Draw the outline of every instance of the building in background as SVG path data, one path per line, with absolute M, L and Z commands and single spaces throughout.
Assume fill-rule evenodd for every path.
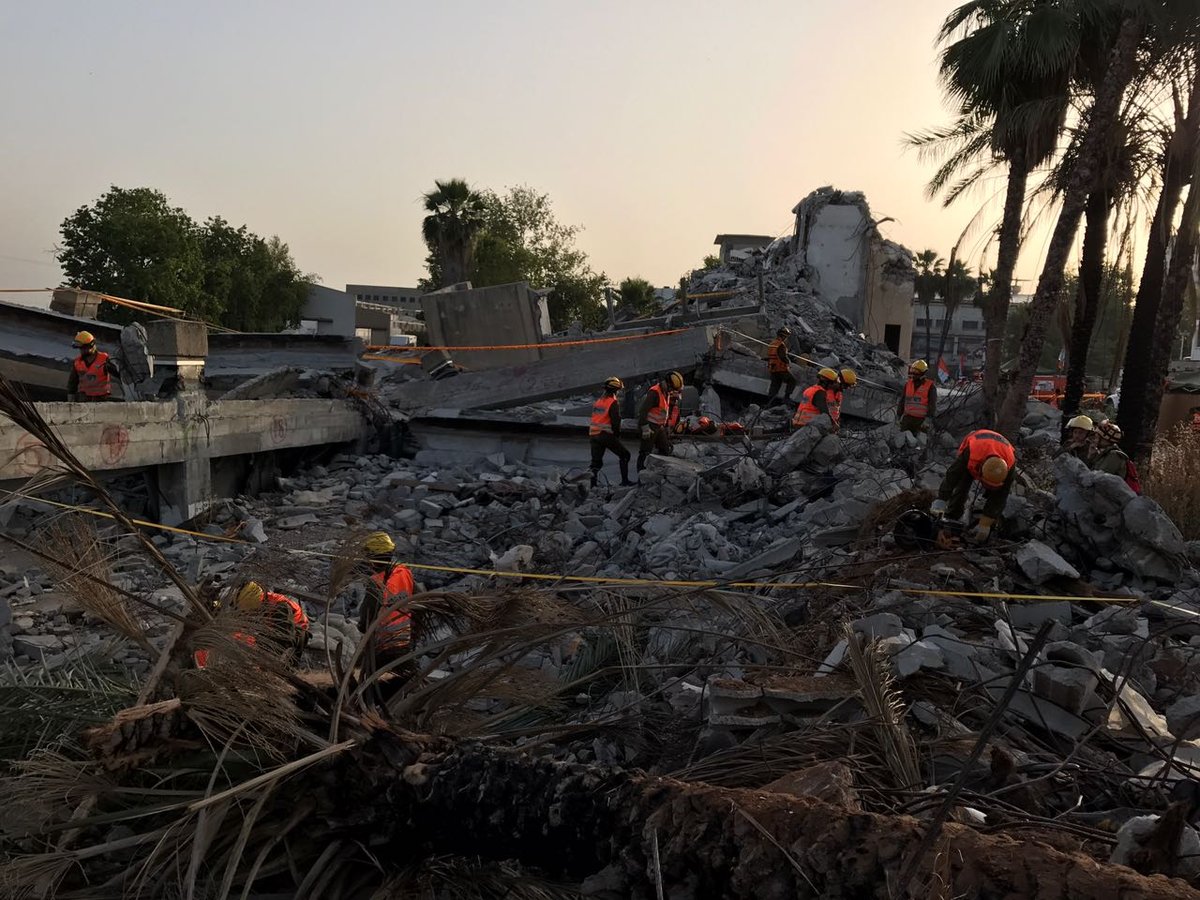
M 943 356 L 951 370 L 955 370 L 959 357 L 963 356 L 968 367 L 975 368 L 983 365 L 985 337 L 984 313 L 982 309 L 970 302 L 963 302 L 952 314 L 943 352 Z M 930 304 L 928 319 L 929 336 L 927 345 L 926 340 L 927 317 L 925 307 L 914 296 L 913 309 L 912 356 L 926 358 L 932 365 L 936 360 L 943 324 L 946 318 L 946 306 L 940 297 Z
M 392 307 L 412 318 L 419 319 L 422 309 L 420 300 L 422 292 L 419 288 L 409 287 L 356 284 L 347 284 L 345 290 L 355 301 Z

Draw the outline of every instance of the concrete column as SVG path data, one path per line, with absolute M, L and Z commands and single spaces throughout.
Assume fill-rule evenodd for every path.
M 169 525 L 177 525 L 198 515 L 212 498 L 212 484 L 209 435 L 207 420 L 203 414 L 209 403 L 201 392 L 183 392 L 176 397 L 177 415 L 181 425 L 186 458 L 183 462 L 161 464 L 156 467 L 160 501 L 160 521 Z

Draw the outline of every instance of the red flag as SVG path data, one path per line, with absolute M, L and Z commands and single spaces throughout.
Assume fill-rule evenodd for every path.
M 948 381 L 950 377 L 950 371 L 943 357 L 939 357 L 937 367 L 939 380 L 944 383 Z

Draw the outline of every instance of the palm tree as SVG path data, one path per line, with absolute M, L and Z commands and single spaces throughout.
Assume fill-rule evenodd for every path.
M 447 181 L 435 181 L 435 190 L 423 194 L 423 205 L 428 214 L 423 218 L 422 235 L 437 263 L 440 277 L 435 279 L 439 287 L 466 281 L 469 277 L 475 245 L 485 222 L 485 199 L 464 180 L 455 178 Z
M 1003 212 L 998 234 L 996 275 L 984 304 L 986 351 L 984 389 L 989 408 L 994 408 L 1013 276 L 1020 249 L 1021 223 L 1029 175 L 1053 154 L 1068 107 L 1071 70 L 1079 39 L 1071 17 L 1059 5 L 1018 0 L 971 0 L 949 14 L 938 37 L 945 46 L 941 54 L 940 73 L 947 94 L 960 105 L 958 118 L 950 128 L 914 136 L 910 141 L 931 151 L 945 150 L 950 156 L 929 183 L 930 194 L 945 192 L 944 203 L 948 206 L 999 164 L 1008 168 Z
M 1185 115 L 1177 115 L 1177 124 L 1164 155 L 1161 191 L 1148 236 L 1146 256 L 1135 305 L 1127 344 L 1118 421 L 1124 432 L 1123 444 L 1127 453 L 1147 458 L 1170 355 L 1170 342 L 1177 327 L 1181 304 L 1177 308 L 1173 296 L 1167 309 L 1161 309 L 1165 298 L 1166 262 L 1172 226 L 1184 186 L 1191 177 L 1200 145 L 1200 64 L 1195 64 L 1193 81 Z M 1164 323 L 1160 333 L 1160 318 L 1174 318 L 1172 323 Z
M 952 317 L 963 302 L 974 297 L 977 293 L 978 283 L 964 262 L 952 256 L 950 264 L 946 268 L 943 293 L 945 308 L 945 317 L 943 321 L 936 357 L 940 361 L 943 355 Z
M 1087 112 L 1085 129 L 1079 144 L 1078 156 L 1068 176 L 1063 193 L 1062 207 L 1048 246 L 1046 258 L 1030 308 L 1030 316 L 1021 345 L 1015 378 L 1000 406 L 996 429 L 1013 437 L 1022 419 L 1030 382 L 1036 371 L 1050 318 L 1057 307 L 1063 283 L 1065 267 L 1089 195 L 1099 187 L 1102 176 L 1102 158 L 1108 135 L 1116 122 L 1123 95 L 1135 72 L 1137 49 L 1147 29 L 1147 18 L 1139 3 L 1122 6 L 1120 26 L 1099 88 Z
M 924 356 L 928 358 L 931 348 L 931 305 L 936 299 L 942 278 L 942 268 L 945 262 L 934 250 L 926 249 L 916 255 L 915 264 L 917 271 L 914 281 L 914 285 L 918 300 L 923 305 L 925 316 L 925 333 Z

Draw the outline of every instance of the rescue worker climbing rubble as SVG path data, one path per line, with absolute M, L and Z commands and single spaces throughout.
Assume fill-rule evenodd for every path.
M 109 400 L 112 395 L 112 384 L 114 379 L 119 379 L 119 371 L 115 363 L 106 352 L 98 350 L 96 340 L 93 334 L 87 331 L 79 331 L 75 337 L 73 346 L 80 350 L 79 355 L 73 361 L 67 384 L 68 399 L 72 401 L 97 402 Z
M 374 669 L 384 666 L 408 653 L 411 642 L 411 615 L 408 608 L 408 601 L 415 592 L 415 585 L 411 570 L 394 560 L 395 544 L 390 535 L 381 531 L 369 534 L 362 544 L 363 563 L 369 575 L 367 590 L 359 615 L 358 627 L 365 635 L 374 624 L 370 647 Z
M 897 406 L 897 414 L 900 430 L 915 433 L 924 432 L 927 422 L 931 422 L 936 411 L 937 392 L 932 380 L 927 377 L 928 365 L 924 359 L 917 359 L 910 365 L 909 376 Z
M 1091 417 L 1081 414 L 1070 419 L 1067 424 L 1061 444 L 1053 456 L 1072 455 L 1089 465 L 1095 451 L 1095 424 Z
M 1016 474 L 1016 455 L 1012 444 L 998 432 L 982 429 L 969 433 L 959 445 L 956 458 L 947 471 L 941 483 L 937 498 L 931 506 L 930 513 L 939 523 L 958 520 L 964 512 L 970 488 L 977 483 L 983 488 L 986 498 L 977 522 L 966 535 L 968 543 L 979 544 L 987 541 L 996 522 L 1003 513 Z M 950 530 L 943 525 L 938 532 L 938 545 L 945 547 L 952 546 Z
M 1090 464 L 1094 470 L 1121 477 L 1135 493 L 1140 495 L 1142 491 L 1140 479 L 1136 466 L 1119 445 L 1123 435 L 1119 426 L 1110 421 L 1103 421 L 1095 428 L 1096 448 Z
M 670 455 L 672 450 L 668 425 L 671 409 L 670 396 L 671 392 L 681 390 L 683 385 L 682 374 L 673 370 L 651 386 L 638 406 L 638 423 L 641 439 L 637 464 L 637 472 L 642 471 L 650 454 L 654 452 L 664 456 Z
M 775 339 L 767 346 L 767 364 L 770 383 L 766 406 L 774 405 L 776 401 L 783 402 L 790 397 L 797 385 L 796 379 L 791 373 L 790 366 L 791 362 L 788 350 L 788 339 L 792 333 L 789 327 L 783 326 L 777 330 Z M 782 398 L 776 398 L 782 386 L 783 390 Z
M 838 389 L 838 372 L 831 368 L 825 366 L 817 372 L 817 383 L 805 389 L 792 419 L 793 428 L 803 427 L 820 415 L 827 414 L 833 421 L 833 410 Z M 837 422 L 834 420 L 834 431 L 837 432 Z
M 631 485 L 629 474 L 630 452 L 621 442 L 621 415 L 618 395 L 624 388 L 623 382 L 616 376 L 610 376 L 604 383 L 604 393 L 594 403 L 589 428 L 589 437 L 591 453 L 591 484 L 596 487 L 603 464 L 605 452 L 611 452 L 617 456 L 621 477 L 621 485 Z

